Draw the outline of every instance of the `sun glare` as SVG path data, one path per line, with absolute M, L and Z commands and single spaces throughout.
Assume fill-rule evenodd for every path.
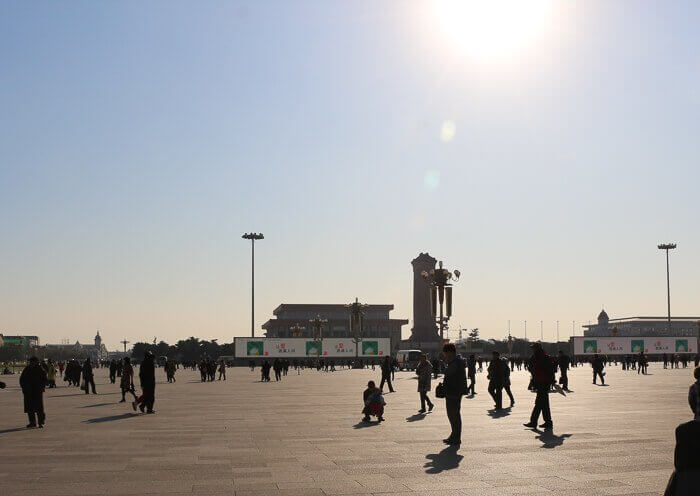
M 513 56 L 523 52 L 540 38 L 552 22 L 553 0 L 434 0 L 434 14 L 441 29 L 459 49 L 476 58 L 488 58 Z

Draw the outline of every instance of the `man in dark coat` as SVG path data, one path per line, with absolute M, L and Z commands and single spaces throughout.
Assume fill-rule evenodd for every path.
M 38 417 L 38 426 L 42 428 L 45 422 L 45 414 L 43 404 L 43 395 L 47 382 L 47 374 L 40 365 L 37 357 L 34 356 L 30 358 L 29 364 L 23 369 L 19 381 L 24 397 L 24 411 L 27 413 L 29 421 L 27 428 L 33 428 L 37 427 L 37 415 Z
M 560 372 L 560 382 L 563 390 L 569 392 L 568 383 L 568 371 L 570 364 L 570 359 L 568 355 L 564 354 L 562 350 L 559 350 L 558 365 Z
M 444 373 L 443 387 L 445 395 L 447 416 L 451 426 L 451 435 L 442 441 L 449 445 L 457 445 L 461 444 L 461 432 L 462 428 L 461 413 L 461 400 L 466 391 L 466 382 L 465 365 L 463 361 L 456 356 L 456 348 L 454 344 L 450 343 L 444 345 L 443 352 L 447 366 L 446 367 Z
M 677 427 L 675 432 L 676 442 L 674 453 L 674 466 L 675 470 L 673 474 L 666 490 L 665 495 L 672 496 L 685 496 L 696 495 L 700 482 L 700 460 L 697 449 L 700 444 L 700 420 L 697 419 L 681 424 Z
M 601 381 L 601 385 L 605 385 L 604 376 L 604 362 L 602 358 L 597 354 L 595 354 L 591 362 L 592 367 L 593 371 L 593 384 L 596 384 L 596 378 L 599 377 Z M 632 363 L 634 364 L 634 360 Z
M 146 413 L 152 414 L 156 412 L 153 409 L 155 398 L 155 365 L 153 353 L 147 350 L 139 371 L 139 375 L 142 391 L 142 399 L 139 407 L 142 413 L 146 410 Z
M 492 351 L 493 356 L 491 361 L 487 370 L 489 383 L 488 390 L 494 401 L 496 410 L 502 410 L 502 392 L 505 381 L 505 372 L 504 368 L 508 366 L 500 359 L 500 355 L 498 351 Z
M 382 393 L 385 381 L 388 384 L 389 392 L 395 392 L 392 386 L 391 377 L 393 366 L 390 356 L 385 356 L 382 362 L 381 367 L 381 379 L 379 388 Z
M 116 382 L 117 368 L 117 364 L 116 362 L 113 358 L 110 362 L 109 367 L 109 375 L 111 383 L 113 384 Z
M 545 353 L 540 343 L 532 343 L 533 355 L 530 361 L 530 369 L 532 376 L 533 385 L 536 391 L 536 396 L 535 405 L 531 414 L 530 422 L 523 425 L 535 429 L 541 412 L 545 423 L 539 426 L 550 431 L 553 427 L 549 402 L 549 391 L 551 386 L 555 380 L 555 364 L 551 357 Z
M 89 394 L 89 388 L 91 387 L 93 394 L 97 394 L 96 391 L 93 372 L 91 363 L 89 358 L 86 359 L 82 368 L 82 372 L 85 383 L 85 394 Z

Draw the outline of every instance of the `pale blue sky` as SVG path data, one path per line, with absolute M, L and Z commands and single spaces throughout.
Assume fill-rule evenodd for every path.
M 393 317 L 411 319 L 411 259 L 424 250 L 464 273 L 456 289 L 454 325 L 479 327 L 486 337 L 503 337 L 509 318 L 515 335 L 526 318 L 530 337 L 539 333 L 539 319 L 551 340 L 557 319 L 564 337 L 571 333 L 571 322 L 593 320 L 604 303 L 612 317 L 665 313 L 665 265 L 656 243 L 669 240 L 680 243 L 671 261 L 673 313 L 699 315 L 700 206 L 698 202 L 700 131 L 700 3 L 689 1 L 554 2 L 553 13 L 537 41 L 504 57 L 478 58 L 458 47 L 432 14 L 430 2 L 316 2 L 3 2 L 0 6 L 0 274 L 0 333 L 37 332 L 44 342 L 91 339 L 98 328 L 111 349 L 123 338 L 176 340 L 190 335 L 225 340 L 249 333 L 250 245 L 239 237 L 245 231 L 263 231 L 267 238 L 257 245 L 257 323 L 262 324 L 280 302 L 363 302 L 396 304 Z M 440 130 L 447 120 L 455 123 L 454 139 L 443 143 Z

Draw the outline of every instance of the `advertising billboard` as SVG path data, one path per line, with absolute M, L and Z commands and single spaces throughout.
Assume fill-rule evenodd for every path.
M 235 337 L 234 341 L 236 358 L 284 357 L 289 358 L 324 357 L 341 358 L 352 358 L 356 356 L 356 345 L 351 338 L 325 338 L 320 342 L 307 338 L 243 338 Z M 358 356 L 363 358 L 382 357 L 390 354 L 390 338 L 368 338 L 361 341 L 358 346 Z
M 615 355 L 638 354 L 642 352 L 649 354 L 697 353 L 697 339 L 693 337 L 674 337 L 574 337 L 574 355 L 589 355 L 596 354 Z

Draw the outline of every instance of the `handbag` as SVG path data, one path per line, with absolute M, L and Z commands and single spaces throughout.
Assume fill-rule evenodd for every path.
M 446 397 L 444 385 L 441 381 L 436 387 L 435 392 L 435 396 L 438 398 L 444 398 Z

